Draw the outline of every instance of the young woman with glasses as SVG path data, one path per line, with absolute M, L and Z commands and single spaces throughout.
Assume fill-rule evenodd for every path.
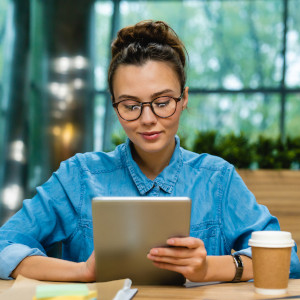
M 128 137 L 127 141 L 110 153 L 101 152 L 78 154 L 62 163 L 60 167 L 46 183 L 37 189 L 36 197 L 24 201 L 23 208 L 0 229 L 0 278 L 11 278 L 21 274 L 35 279 L 62 281 L 95 281 L 95 261 L 94 257 L 91 206 L 91 199 L 95 196 L 189 196 L 192 200 L 190 237 L 180 238 L 172 238 L 165 242 L 174 247 L 151 249 L 147 256 L 157 267 L 181 273 L 190 281 L 232 281 L 249 280 L 253 276 L 250 250 L 247 243 L 253 230 L 279 230 L 278 220 L 270 214 L 265 207 L 257 204 L 253 195 L 247 188 L 233 166 L 222 159 L 208 154 L 197 154 L 181 148 L 179 139 L 176 135 L 181 114 L 188 104 L 188 90 L 185 73 L 186 61 L 185 48 L 173 30 L 163 22 L 145 21 L 120 30 L 116 39 L 112 44 L 112 58 L 108 74 L 108 79 L 112 102 L 118 118 Z M 58 241 L 62 241 L 62 259 L 46 257 L 46 250 Z M 291 263 L 291 277 L 299 277 L 299 263 L 295 249 L 293 249 Z M 233 248 L 236 252 L 230 255 Z

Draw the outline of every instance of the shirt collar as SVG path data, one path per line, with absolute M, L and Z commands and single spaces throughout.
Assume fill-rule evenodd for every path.
M 135 161 L 133 160 L 131 150 L 131 141 L 127 138 L 125 145 L 125 152 L 124 150 L 125 157 L 125 161 L 130 174 L 141 195 L 144 195 L 152 189 L 156 184 L 163 190 L 168 193 L 171 193 L 178 179 L 179 174 L 183 164 L 182 153 L 180 147 L 180 141 L 178 136 L 175 136 L 175 148 L 169 164 L 153 181 L 149 179 L 144 175 Z

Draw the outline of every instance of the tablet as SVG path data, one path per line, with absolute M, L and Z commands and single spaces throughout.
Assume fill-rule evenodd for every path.
M 167 270 L 163 270 L 155 267 L 151 261 L 147 259 L 147 255 L 152 247 L 166 246 L 166 240 L 171 237 L 185 236 L 189 236 L 191 201 L 188 197 L 97 197 L 92 200 L 93 229 L 96 266 L 96 280 L 101 282 L 121 279 L 126 278 L 130 278 L 134 284 L 143 285 L 182 285 L 185 281 L 184 277 L 178 273 Z

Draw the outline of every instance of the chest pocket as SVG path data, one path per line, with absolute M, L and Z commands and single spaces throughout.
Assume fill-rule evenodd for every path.
M 218 246 L 221 242 L 221 233 L 219 225 L 214 222 L 204 222 L 204 223 L 193 225 L 191 225 L 190 230 L 190 236 L 201 239 L 204 243 L 207 253 L 207 255 L 220 255 L 219 252 Z

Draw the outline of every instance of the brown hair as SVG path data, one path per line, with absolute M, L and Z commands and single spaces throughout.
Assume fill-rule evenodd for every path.
M 186 59 L 185 55 L 187 52 L 184 46 L 173 29 L 163 21 L 155 21 L 149 20 L 147 21 L 142 21 L 132 26 L 125 27 L 118 32 L 117 37 L 112 43 L 111 48 L 112 59 L 111 60 L 108 73 L 108 81 L 111 94 L 114 100 L 113 89 L 113 78 L 118 66 L 125 64 L 142 65 L 148 61 L 151 60 L 166 62 L 170 63 L 174 68 L 178 76 L 182 91 L 183 91 L 185 85 L 186 77 L 185 69 Z

